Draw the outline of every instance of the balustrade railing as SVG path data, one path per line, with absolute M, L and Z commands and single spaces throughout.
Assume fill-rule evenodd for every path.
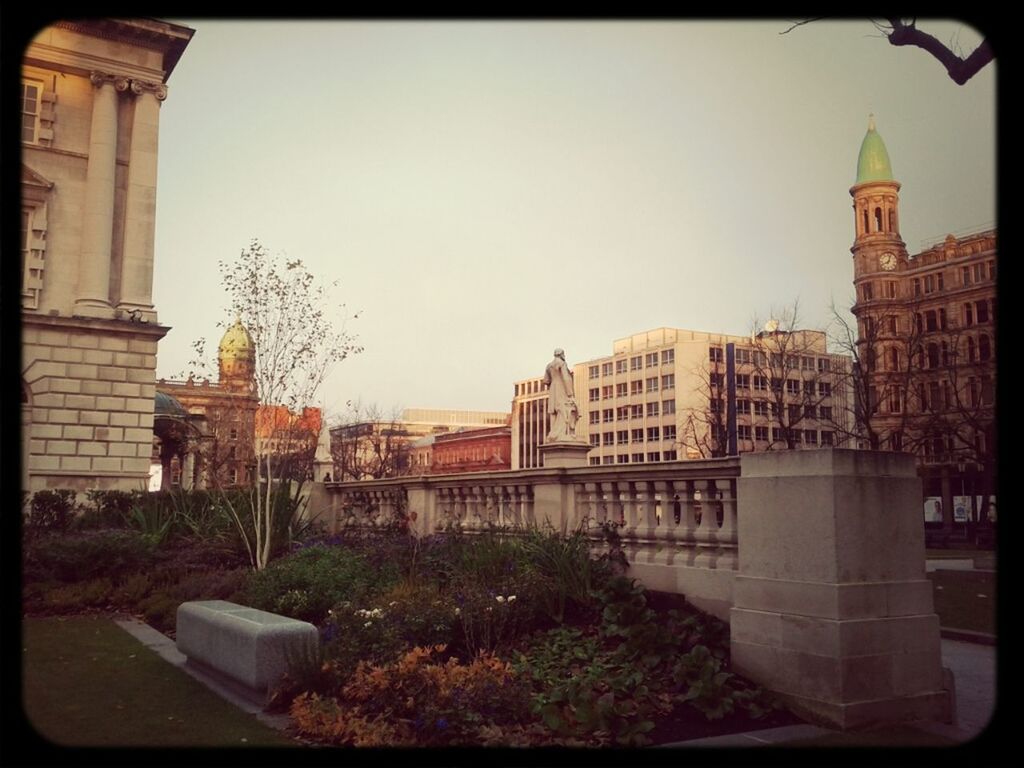
M 588 467 L 394 478 L 385 480 L 327 483 L 337 526 L 381 527 L 404 515 L 417 522 L 413 528 L 422 534 L 434 533 L 454 524 L 469 532 L 494 527 L 512 529 L 549 524 L 562 531 L 585 530 L 597 542 L 603 539 L 603 527 L 614 524 L 628 560 L 659 565 L 735 569 L 737 561 L 737 512 L 736 481 L 740 473 L 738 459 L 709 460 L 607 467 Z M 537 490 L 543 486 L 547 491 L 540 500 Z

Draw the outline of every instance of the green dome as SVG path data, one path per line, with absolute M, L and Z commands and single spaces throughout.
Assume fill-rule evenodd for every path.
M 879 181 L 893 181 L 893 175 L 890 160 L 884 143 L 875 128 L 873 115 L 869 119 L 869 127 L 861 146 L 858 159 L 856 184 Z
M 165 393 L 157 391 L 154 398 L 154 417 L 188 418 L 189 414 L 188 412 L 177 399 Z

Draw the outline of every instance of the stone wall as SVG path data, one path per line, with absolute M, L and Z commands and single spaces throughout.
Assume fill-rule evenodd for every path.
M 148 477 L 152 447 L 157 343 L 167 329 L 160 326 L 110 321 L 24 316 L 22 377 L 28 393 L 27 458 L 22 477 L 26 490 L 34 491 L 46 488 L 72 488 L 81 492 L 91 488 L 128 490 L 144 488 Z

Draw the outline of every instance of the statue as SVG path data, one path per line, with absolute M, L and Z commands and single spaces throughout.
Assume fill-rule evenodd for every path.
M 575 427 L 579 417 L 579 411 L 574 394 L 573 374 L 566 362 L 563 349 L 554 349 L 554 358 L 545 369 L 544 382 L 548 388 L 548 403 L 547 410 L 550 416 L 550 430 L 546 438 L 546 442 L 577 442 Z

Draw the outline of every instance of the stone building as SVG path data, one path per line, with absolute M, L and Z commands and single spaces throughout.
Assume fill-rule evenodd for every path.
M 28 490 L 61 487 L 77 489 L 144 489 L 148 480 L 153 429 L 157 343 L 169 329 L 159 324 L 152 297 L 158 133 L 161 106 L 168 94 L 166 83 L 194 32 L 185 26 L 148 19 L 60 21 L 40 31 L 25 49 L 21 72 L 21 262 L 23 487 Z
M 805 330 L 786 331 L 773 324 L 751 338 L 671 328 L 658 328 L 614 341 L 613 354 L 574 365 L 575 395 L 581 411 L 576 433 L 592 444 L 588 459 L 591 465 L 648 463 L 700 458 L 765 450 L 844 445 L 853 429 L 848 358 L 829 353 L 824 332 Z M 540 378 L 516 382 L 512 427 L 513 469 L 543 466 L 538 450 L 547 432 L 546 391 Z
M 899 182 L 895 180 L 888 152 L 871 118 L 859 152 L 856 182 L 849 192 L 853 199 L 855 239 L 852 248 L 856 301 L 851 310 L 857 319 L 857 362 L 862 376 L 858 394 L 862 446 L 916 453 L 928 496 L 941 496 L 944 510 L 952 510 L 954 495 L 987 498 L 993 492 L 997 459 L 995 405 L 996 371 L 996 233 L 995 229 L 949 236 L 916 254 L 910 254 L 900 234 Z
M 461 428 L 452 432 L 433 436 L 432 451 L 429 474 L 450 474 L 466 472 L 501 471 L 511 469 L 511 430 L 509 426 L 469 429 Z
M 188 379 L 183 381 L 161 379 L 157 384 L 157 391 L 171 397 L 185 409 L 197 427 L 190 439 L 180 443 L 173 458 L 167 460 L 171 469 L 171 482 L 186 487 L 230 487 L 250 484 L 254 476 L 256 449 L 256 427 L 259 405 L 255 382 L 255 349 L 250 334 L 237 319 L 226 331 L 218 345 L 218 381 Z

